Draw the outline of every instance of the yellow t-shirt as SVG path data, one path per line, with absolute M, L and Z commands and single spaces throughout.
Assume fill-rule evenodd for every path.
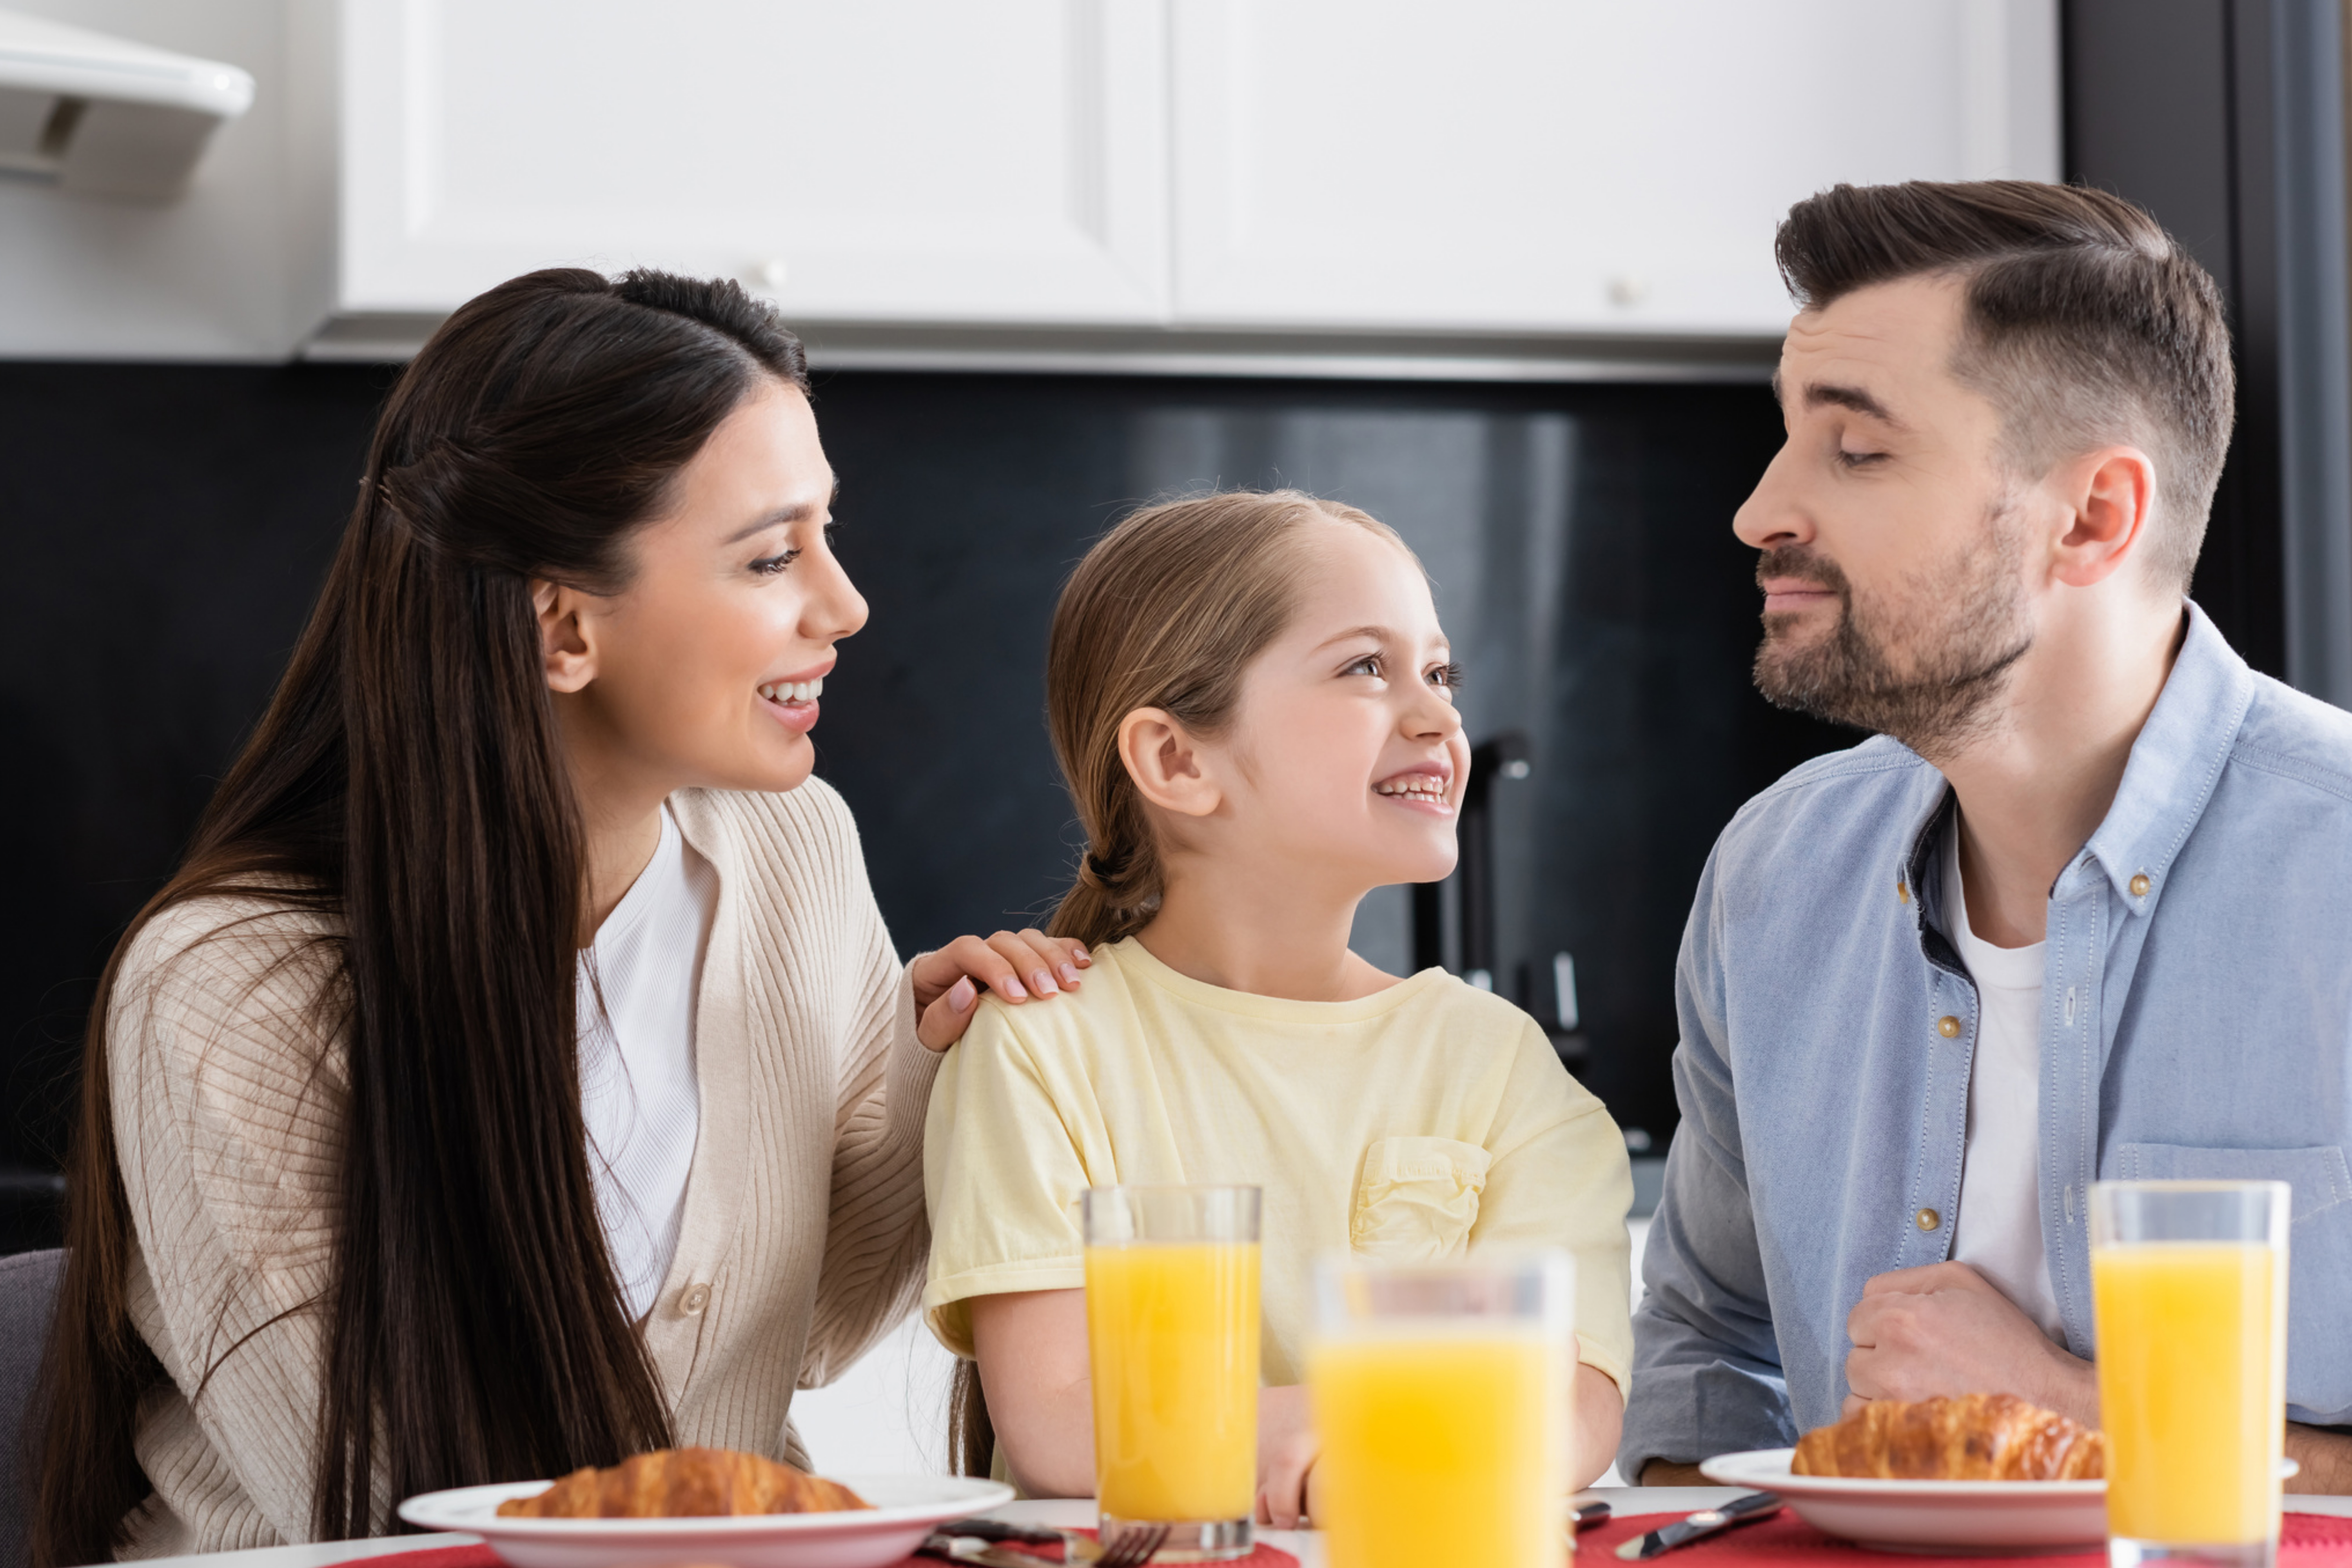
M 1516 1007 L 1433 968 L 1357 1001 L 1310 1004 L 1226 990 L 1179 974 L 1131 939 L 1097 950 L 1079 992 L 1015 1008 L 986 1000 L 936 1080 L 926 1129 L 926 1185 L 933 1239 L 923 1306 L 933 1332 L 954 1352 L 971 1354 L 968 1297 L 1084 1286 L 1078 1196 L 1087 1186 L 1124 1183 L 1255 1184 L 1263 1188 L 1263 1378 L 1271 1386 L 1300 1382 L 1317 1256 L 1347 1251 L 1391 1260 L 1442 1260 L 1481 1247 L 1559 1247 L 1574 1256 L 1580 1357 L 1626 1388 L 1632 1351 L 1626 1218 L 1633 1185 L 1622 1134 L 1601 1105 L 1564 1070 L 1542 1029 Z

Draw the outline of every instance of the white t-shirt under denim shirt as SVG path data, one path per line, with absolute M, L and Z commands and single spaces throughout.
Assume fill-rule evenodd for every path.
M 603 924 L 578 966 L 582 1099 L 599 1215 L 629 1316 L 642 1319 L 652 1307 L 676 1253 L 700 1119 L 695 1047 L 696 1009 L 705 952 L 715 919 L 719 879 L 713 867 L 689 847 L 665 805 L 659 844 L 648 864 Z
M 1969 926 L 1959 862 L 1959 823 L 1956 815 L 1946 842 L 1944 869 L 1946 924 L 1979 996 L 1979 1024 L 1970 1074 L 1960 1195 L 1954 1221 L 1951 1258 L 1975 1268 L 2054 1341 L 2063 1342 L 2063 1325 L 2048 1266 L 2039 1202 L 2041 1025 L 2046 944 L 2003 949 L 1976 936 Z

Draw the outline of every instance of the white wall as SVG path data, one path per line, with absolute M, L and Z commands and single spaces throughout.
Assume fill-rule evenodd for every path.
M 5 0 L 11 9 L 244 68 L 257 79 L 255 107 L 217 132 L 184 196 L 164 205 L 67 195 L 44 183 L 0 174 L 0 358 L 283 361 L 325 316 L 330 303 L 334 135 L 328 48 L 333 12 L 329 0 Z M 319 63 L 298 70 L 298 58 Z

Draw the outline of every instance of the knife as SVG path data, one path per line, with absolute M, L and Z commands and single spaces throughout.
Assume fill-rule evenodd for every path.
M 1736 1526 L 1769 1518 L 1782 1508 L 1781 1497 L 1768 1490 L 1747 1494 L 1719 1507 L 1699 1510 L 1682 1520 L 1618 1545 L 1616 1557 L 1628 1562 L 1647 1561 L 1690 1542 Z
M 917 1548 L 914 1555 L 938 1558 L 950 1563 L 977 1564 L 983 1568 L 1044 1568 L 1047 1561 L 1034 1554 L 1018 1552 L 970 1535 L 950 1535 L 934 1532 Z
M 950 1536 L 972 1537 L 990 1543 L 1017 1542 L 1026 1544 L 1066 1545 L 1066 1534 L 1058 1530 L 1024 1526 L 982 1517 L 973 1517 L 949 1521 L 935 1527 L 935 1532 Z

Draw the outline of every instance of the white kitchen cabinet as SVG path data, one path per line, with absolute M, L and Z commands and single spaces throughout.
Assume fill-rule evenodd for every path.
M 511 275 L 545 265 L 650 266 L 740 278 L 772 295 L 829 363 L 1398 375 L 1674 374 L 1730 342 L 1746 374 L 1787 316 L 1769 247 L 1787 204 L 1831 181 L 2057 174 L 2056 0 L 8 0 L 37 16 L 237 63 L 258 79 L 253 113 L 225 130 L 184 197 L 140 206 L 0 179 L 0 355 L 399 358 L 460 302 Z
M 1173 313 L 1184 324 L 1661 334 L 1780 332 L 1790 310 L 1770 258 L 1774 226 L 1792 202 L 1832 183 L 2059 174 L 2055 0 L 1451 0 L 1444 5 L 1366 5 L 1362 0 L 1176 0 L 1172 17 Z
M 436 315 L 510 275 L 550 264 L 647 265 L 740 279 L 772 291 L 795 319 L 877 321 L 1156 323 L 1167 317 L 1166 0 L 347 0 L 341 5 L 342 131 L 338 312 Z

